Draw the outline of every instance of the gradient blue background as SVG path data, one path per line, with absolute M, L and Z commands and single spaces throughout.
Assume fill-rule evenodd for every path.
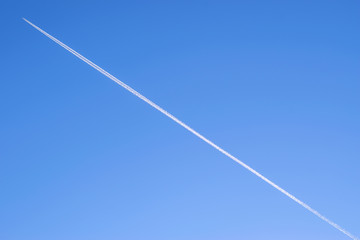
M 2 1 L 1 7 L 0 168 L 0 239 L 7 240 L 105 240 L 184 240 L 269 240 L 340 240 L 348 238 L 188 132 L 77 59 L 22 21 L 22 17 L 27 18 L 142 93 L 239 158 L 354 234 L 360 236 L 360 106 L 360 2 L 356 0 L 341 1 L 96 1 L 20 1 Z

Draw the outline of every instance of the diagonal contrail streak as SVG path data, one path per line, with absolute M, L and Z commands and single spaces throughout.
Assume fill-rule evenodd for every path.
M 196 131 L 174 116 L 150 100 L 135 90 L 106 71 L 77 52 L 43 30 L 24 18 L 23 20 L 52 40 L 95 69 L 121 86 L 136 96 L 180 125 L 198 137 L 205 142 L 242 166 L 254 174 L 291 199 L 324 221 L 343 233 L 354 240 L 360 240 L 349 232 L 324 216 L 282 188 L 243 162 L 220 147 Z

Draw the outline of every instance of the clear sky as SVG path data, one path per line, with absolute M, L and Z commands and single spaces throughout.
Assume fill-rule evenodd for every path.
M 348 238 L 182 128 L 76 58 L 32 28 L 20 18 L 25 17 L 102 67 L 152 100 L 219 145 L 355 235 L 360 236 L 360 123 L 360 1 L 342 1 L 309 1 L 32 1 L 2 1 L 0 18 L 2 29 L 1 39 L 0 140 L 0 239 L 9 240 L 119 240 L 239 240 L 319 240 L 344 240 Z

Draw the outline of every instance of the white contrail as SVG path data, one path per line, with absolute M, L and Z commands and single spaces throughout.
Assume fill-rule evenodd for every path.
M 354 240 L 359 240 L 359 239 L 341 227 L 318 212 L 312 208 L 308 205 L 301 201 L 291 194 L 283 189 L 243 162 L 212 142 L 168 112 L 138 92 L 109 73 L 86 58 L 57 39 L 52 36 L 35 25 L 24 18 L 23 18 L 26 22 L 52 40 L 92 67 L 112 80 L 127 90 L 147 103 L 171 119 L 195 135 L 219 151 L 239 164 L 263 180 L 287 196 L 315 215 L 335 228 Z

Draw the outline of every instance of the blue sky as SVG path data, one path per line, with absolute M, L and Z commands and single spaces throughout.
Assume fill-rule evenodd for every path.
M 206 240 L 265 239 L 288 240 L 349 239 L 344 235 L 328 225 L 229 159 L 219 153 L 55 44 L 20 19 L 25 17 L 119 78 L 311 206 L 355 235 L 359 236 L 360 158 L 360 67 L 359 1 L 61 1 L 4 1 L 0 17 L 2 25 L 1 49 L 0 128 L 0 238 L 8 240 L 83 239 L 92 240 L 139 239 Z

